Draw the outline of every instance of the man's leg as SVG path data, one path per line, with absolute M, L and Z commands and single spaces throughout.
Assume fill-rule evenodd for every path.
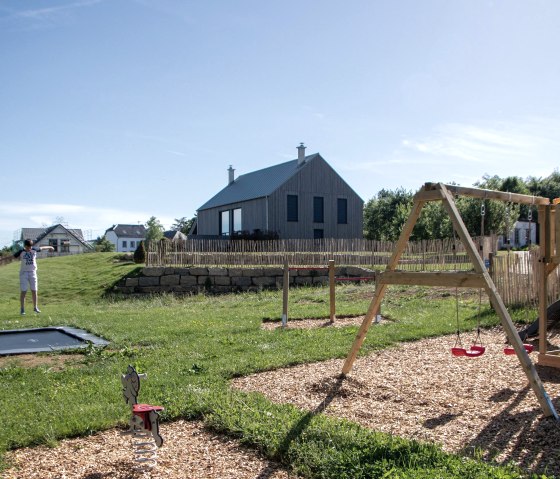
M 25 313 L 25 300 L 26 294 L 28 287 L 28 280 L 27 276 L 24 272 L 20 272 L 20 291 L 21 289 L 20 298 L 20 307 L 21 307 L 20 311 L 23 316 Z
M 36 272 L 31 272 L 30 275 L 29 280 L 33 303 L 34 310 L 36 313 L 40 313 L 40 310 L 38 308 L 38 281 Z
M 26 291 L 21 291 L 20 296 L 21 315 L 25 314 L 25 303 Z

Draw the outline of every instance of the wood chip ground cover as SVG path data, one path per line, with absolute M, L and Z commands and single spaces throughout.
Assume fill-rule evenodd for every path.
M 235 379 L 232 386 L 242 390 L 260 392 L 273 401 L 292 404 L 307 410 L 324 410 L 326 414 L 351 420 L 369 428 L 416 440 L 440 443 L 445 451 L 471 455 L 477 450 L 483 459 L 503 464 L 511 462 L 529 471 L 560 476 L 560 426 L 553 418 L 545 418 L 516 356 L 504 356 L 504 332 L 500 329 L 483 332 L 487 353 L 478 358 L 456 358 L 451 356 L 450 349 L 454 344 L 455 336 L 446 336 L 407 343 L 357 359 L 349 377 L 342 381 L 339 377 L 344 360 L 333 360 L 272 371 Z M 560 370 L 536 366 L 540 377 L 557 410 L 560 409 Z M 466 344 L 473 339 L 471 333 L 462 336 Z
M 237 441 L 209 432 L 198 422 L 177 421 L 162 424 L 160 430 L 165 442 L 162 448 L 158 449 L 158 462 L 156 467 L 146 473 L 135 471 L 130 437 L 121 435 L 119 430 L 113 429 L 88 437 L 64 440 L 56 448 L 40 447 L 19 449 L 8 453 L 7 459 L 14 462 L 14 467 L 4 472 L 3 479 L 164 479 L 256 479 L 284 479 L 295 478 L 277 465 L 261 457 L 254 451 L 240 446 Z

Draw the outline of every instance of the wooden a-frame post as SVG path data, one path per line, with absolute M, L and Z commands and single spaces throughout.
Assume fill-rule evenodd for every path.
M 347 375 L 351 369 L 374 317 L 378 311 L 388 284 L 411 284 L 431 286 L 449 285 L 463 287 L 481 287 L 485 289 L 495 310 L 498 314 L 509 341 L 513 347 L 545 416 L 552 416 L 558 420 L 558 415 L 542 384 L 535 367 L 528 355 L 516 330 L 509 314 L 472 240 L 456 206 L 450 189 L 458 191 L 463 194 L 484 198 L 511 201 L 522 200 L 521 195 L 459 187 L 449 187 L 439 183 L 435 184 L 427 183 L 415 196 L 411 213 L 403 228 L 402 232 L 384 273 L 380 275 L 373 298 L 350 351 L 343 366 L 342 374 Z M 425 201 L 441 200 L 448 213 L 474 267 L 475 273 L 466 273 L 462 272 L 452 273 L 441 272 L 433 273 L 417 273 L 394 271 L 397 265 L 419 216 Z

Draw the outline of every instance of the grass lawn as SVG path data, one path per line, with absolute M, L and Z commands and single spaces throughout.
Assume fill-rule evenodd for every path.
M 349 422 L 298 410 L 292 406 L 274 404 L 259 395 L 229 390 L 228 381 L 233 377 L 289 365 L 346 357 L 355 336 L 357 327 L 264 331 L 260 326 L 263 319 L 281 320 L 282 291 L 214 296 L 157 296 L 141 299 L 116 299 L 104 296 L 105 289 L 137 266 L 117 261 L 118 254 L 100 253 L 39 260 L 39 300 L 43 314 L 19 317 L 18 263 L 0 267 L 0 330 L 63 324 L 83 328 L 112 341 L 107 349 L 42 355 L 33 367 L 23 366 L 16 356 L 3 360 L 0 370 L 2 425 L 0 429 L 0 454 L 8 449 L 45 443 L 55 445 L 59 438 L 79 436 L 127 423 L 129 411 L 122 399 L 120 377 L 130 363 L 140 372 L 149 373 L 140 393 L 140 401 L 164 406 L 163 421 L 199 418 L 216 430 L 238 438 L 291 468 L 305 478 L 514 478 L 524 476 L 518 471 L 448 454 L 435 447 L 370 431 Z M 455 332 L 455 298 L 448 294 L 433 294 L 433 290 L 391 288 L 383 304 L 383 315 L 396 320 L 365 341 L 361 354 L 400 342 Z M 290 318 L 329 317 L 328 288 L 301 288 L 290 291 Z M 337 315 L 363 314 L 367 310 L 374 286 L 337 285 Z M 477 308 L 477 295 L 461 300 L 461 324 L 474 327 Z M 482 320 L 485 325 L 497 324 L 497 318 L 485 308 Z

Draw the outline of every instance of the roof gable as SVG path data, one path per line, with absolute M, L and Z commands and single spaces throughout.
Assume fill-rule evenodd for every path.
M 124 237 L 129 238 L 139 238 L 143 239 L 146 235 L 146 230 L 144 225 L 138 225 L 117 224 L 106 230 L 106 234 L 109 231 L 113 231 L 118 238 Z
M 305 161 L 302 166 L 298 166 L 298 160 L 293 160 L 239 176 L 233 183 L 229 184 L 203 205 L 197 209 L 199 211 L 233 203 L 242 202 L 271 195 L 275 191 L 283 184 L 296 174 L 309 162 L 320 155 L 317 153 L 312 155 L 306 156 Z
M 67 228 L 61 224 L 57 224 L 46 228 L 22 228 L 21 240 L 30 239 L 36 243 L 40 241 L 51 233 L 52 233 L 57 229 L 61 229 L 63 234 L 65 231 L 69 236 L 73 236 L 77 241 L 81 243 L 85 246 L 89 248 L 90 246 L 85 240 L 81 229 L 71 229 Z

